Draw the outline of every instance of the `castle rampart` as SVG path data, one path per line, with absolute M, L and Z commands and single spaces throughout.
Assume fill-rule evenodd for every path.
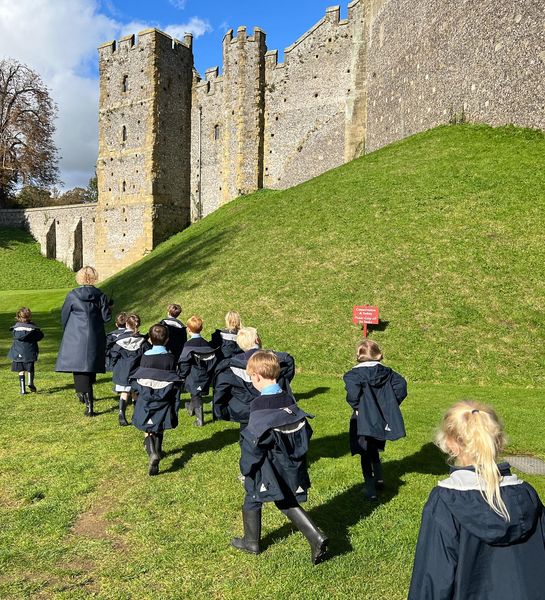
M 99 200 L 96 210 L 96 264 L 102 275 L 112 274 L 151 251 L 157 243 L 235 197 L 263 187 L 278 189 L 293 186 L 365 153 L 436 125 L 469 121 L 499 125 L 508 124 L 545 129 L 545 4 L 540 0 L 471 0 L 423 2 L 419 0 L 354 0 L 348 4 L 346 19 L 342 19 L 339 6 L 329 7 L 319 21 L 284 51 L 284 62 L 278 63 L 278 51 L 267 49 L 265 32 L 256 27 L 250 35 L 245 26 L 226 33 L 223 42 L 223 66 L 207 69 L 203 80 L 193 67 L 193 43 L 189 34 L 181 42 L 153 28 L 99 47 L 100 87 L 98 180 Z

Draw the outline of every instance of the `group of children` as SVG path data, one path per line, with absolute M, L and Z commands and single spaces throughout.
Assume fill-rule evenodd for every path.
M 145 433 L 144 445 L 149 456 L 148 474 L 158 474 L 164 431 L 177 427 L 181 391 L 189 393 L 186 409 L 196 417 L 196 425 L 203 426 L 203 398 L 213 386 L 213 417 L 240 423 L 240 469 L 246 492 L 242 512 L 244 535 L 231 541 L 233 548 L 258 555 L 260 548 L 262 503 L 273 502 L 308 539 L 313 565 L 321 561 L 327 551 L 327 538 L 301 507 L 310 486 L 306 456 L 312 434 L 308 413 L 299 408 L 289 385 L 295 373 L 294 358 L 284 352 L 263 351 L 257 329 L 241 326 L 239 314 L 231 310 L 226 316 L 226 328 L 215 332 L 210 343 L 201 336 L 203 320 L 193 315 L 185 325 L 178 319 L 182 309 L 176 304 L 170 304 L 167 318 L 150 328 L 147 337 L 139 333 L 140 317 L 121 313 L 116 320 L 117 330 L 108 335 L 107 361 L 119 396 L 119 425 L 127 425 L 126 408 L 131 397 L 136 400 L 132 423 Z M 545 518 L 542 504 L 535 490 L 512 474 L 507 463 L 496 464 L 505 442 L 501 421 L 490 407 L 465 400 L 454 405 L 445 416 L 435 442 L 454 463 L 450 476 L 433 489 L 424 510 L 409 594 L 410 600 L 461 599 L 541 599 L 545 597 Z M 382 364 L 383 355 L 376 342 L 364 338 L 356 348 L 357 364 L 344 375 L 348 403 L 352 409 L 349 425 L 349 442 L 352 453 L 360 456 L 365 498 L 375 502 L 385 483 L 380 456 L 387 442 L 406 436 L 400 405 L 407 395 L 407 383 L 401 375 Z M 19 372 L 21 393 L 26 393 L 24 373 L 28 373 L 29 390 L 36 391 L 33 380 L 41 331 L 32 322 L 29 308 L 19 309 L 9 356 L 13 361 L 12 370 Z

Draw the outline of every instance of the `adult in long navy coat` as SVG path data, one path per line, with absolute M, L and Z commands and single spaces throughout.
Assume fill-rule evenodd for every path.
M 106 295 L 94 285 L 98 279 L 97 271 L 91 267 L 83 267 L 77 274 L 76 279 L 80 286 L 69 292 L 62 307 L 61 316 L 63 330 L 63 335 L 55 369 L 59 372 L 73 372 L 76 392 L 80 401 L 85 403 L 86 407 L 85 416 L 93 416 L 93 391 L 92 387 L 97 373 L 105 373 L 105 360 L 106 338 L 104 324 L 111 319 L 110 303 Z

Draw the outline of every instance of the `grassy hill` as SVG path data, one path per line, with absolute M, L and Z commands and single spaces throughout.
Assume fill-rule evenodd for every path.
M 46 259 L 41 255 L 39 245 L 27 232 L 15 229 L 0 229 L 0 293 L 4 290 L 28 290 L 60 288 L 65 288 L 75 285 L 74 273 L 69 270 L 65 265 L 52 259 Z
M 165 243 L 141 261 L 105 283 L 104 287 L 115 295 L 117 308 L 138 311 L 147 323 L 162 318 L 166 304 L 175 301 L 182 304 L 184 319 L 194 312 L 203 316 L 208 333 L 223 322 L 223 315 L 231 307 L 240 311 L 246 324 L 257 326 L 267 347 L 287 350 L 295 355 L 301 373 L 341 375 L 353 362 L 353 348 L 362 333 L 351 322 L 352 305 L 367 303 L 380 306 L 382 325 L 370 334 L 383 346 L 387 361 L 414 381 L 542 385 L 545 381 L 544 363 L 545 281 L 545 136 L 538 131 L 466 125 L 436 128 L 387 147 L 286 191 L 263 191 L 235 200 Z
M 262 555 L 248 556 L 229 547 L 230 538 L 242 532 L 240 509 L 244 492 L 238 478 L 238 425 L 212 421 L 208 404 L 205 428 L 197 428 L 183 410 L 178 428 L 166 434 L 160 476 L 149 478 L 141 431 L 117 425 L 117 404 L 109 374 L 99 375 L 96 390 L 97 418 L 84 418 L 69 375 L 53 372 L 60 336 L 60 308 L 67 289 L 44 289 L 73 286 L 73 275 L 60 264 L 44 259 L 28 236 L 12 230 L 0 233 L 0 410 L 0 597 L 17 600 L 30 598 L 79 599 L 289 599 L 355 598 L 399 600 L 406 599 L 422 508 L 431 488 L 447 473 L 444 459 L 430 441 L 443 409 L 463 397 L 492 403 L 505 420 L 511 452 L 545 457 L 545 437 L 535 421 L 543 406 L 543 303 L 544 135 L 528 131 L 465 126 L 441 128 L 398 143 L 286 192 L 263 192 L 239 199 L 164 244 L 144 260 L 104 284 L 116 297 L 116 307 L 140 311 L 146 326 L 162 316 L 165 303 L 181 300 L 184 319 L 192 312 L 202 313 L 211 332 L 231 306 L 240 309 L 248 324 L 257 324 L 267 345 L 292 351 L 301 369 L 292 383 L 300 407 L 315 415 L 309 457 L 312 486 L 306 509 L 331 538 L 329 560 L 312 569 L 306 542 L 272 506 L 263 510 Z M 364 501 L 358 458 L 350 456 L 347 431 L 350 412 L 339 375 L 351 366 L 353 346 L 361 334 L 349 321 L 353 303 L 379 303 L 384 323 L 371 334 L 384 346 L 388 361 L 409 377 L 409 396 L 402 406 L 408 436 L 387 446 L 383 457 L 386 487 L 376 505 Z M 22 304 L 29 305 L 45 334 L 36 371 L 37 394 L 22 397 L 6 356 L 14 311 Z M 545 498 L 545 478 L 523 475 Z

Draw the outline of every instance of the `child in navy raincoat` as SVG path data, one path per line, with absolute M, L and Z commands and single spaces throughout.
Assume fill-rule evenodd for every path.
M 126 312 L 122 312 L 117 315 L 115 321 L 116 329 L 110 332 L 106 336 L 106 359 L 105 363 L 106 371 L 112 371 L 111 362 L 111 350 L 116 341 L 118 337 L 126 331 L 126 326 L 125 328 L 127 317 L 129 316 Z
M 196 417 L 195 425 L 204 426 L 203 400 L 202 396 L 207 396 L 217 360 L 216 355 L 216 349 L 211 346 L 209 342 L 202 337 L 203 321 L 199 316 L 191 316 L 187 322 L 187 329 L 191 337 L 184 346 L 178 364 L 179 373 L 184 383 L 184 388 L 191 396 L 189 406 L 186 405 L 188 412 Z
M 371 340 L 366 339 L 359 343 L 356 351 L 358 364 L 349 371 L 343 377 L 347 394 L 346 400 L 353 409 L 349 429 L 351 455 L 359 454 L 361 458 L 361 465 L 364 481 L 365 498 L 372 500 L 377 500 L 377 489 L 384 488 L 384 483 L 379 451 L 384 451 L 386 440 L 396 440 L 406 435 L 403 418 L 399 406 L 407 394 L 407 382 L 400 374 L 381 364 L 383 355 L 377 343 Z
M 214 378 L 214 393 L 213 397 L 214 413 L 217 419 L 240 422 L 241 433 L 247 424 L 250 416 L 250 405 L 253 399 L 260 395 L 259 391 L 254 387 L 246 370 L 247 363 L 251 356 L 261 348 L 261 342 L 257 330 L 252 327 L 242 327 L 236 337 L 236 342 L 241 352 L 229 358 L 224 360 L 217 365 Z M 280 364 L 280 373 L 277 382 L 283 390 L 292 395 L 290 384 L 295 374 L 295 362 L 292 356 L 286 352 L 274 352 Z
M 225 320 L 226 328 L 222 329 L 218 329 L 212 334 L 211 341 L 211 346 L 218 348 L 217 353 L 218 362 L 242 352 L 237 343 L 237 335 L 241 327 L 241 321 L 240 314 L 236 311 L 230 310 L 225 316 Z
M 534 488 L 511 473 L 509 463 L 495 464 L 505 445 L 505 439 L 500 421 L 491 407 L 465 400 L 456 404 L 447 411 L 435 442 L 455 463 L 448 478 L 440 482 L 431 492 L 424 509 L 414 562 L 409 600 L 543 600 L 545 596 L 545 519 L 543 505 Z
M 314 523 L 299 504 L 307 500 L 307 493 L 310 486 L 306 456 L 312 430 L 306 418 L 311 417 L 298 407 L 292 395 L 282 390 L 277 381 L 280 371 L 280 366 L 275 353 L 260 350 L 254 353 L 247 363 L 247 372 L 260 394 L 251 404 L 249 423 L 242 433 L 240 468 L 245 478 L 244 482 L 246 493 L 242 510 L 244 531 L 243 538 L 234 538 L 231 543 L 237 549 L 259 555 L 260 549 L 262 503 L 274 502 L 278 509 L 303 533 L 310 545 L 313 565 L 321 561 L 327 549 L 327 537 Z
M 159 324 L 166 326 L 168 330 L 168 336 L 167 348 L 174 356 L 176 360 L 178 360 L 182 351 L 183 347 L 187 340 L 187 331 L 185 325 L 178 318 L 182 310 L 180 304 L 169 304 L 167 308 L 167 318 L 163 319 Z
M 139 328 L 141 323 L 139 315 L 134 314 L 127 317 L 126 324 L 126 331 L 118 337 L 110 352 L 112 369 L 112 379 L 115 385 L 115 391 L 120 393 L 119 402 L 119 412 L 118 419 L 120 427 L 130 425 L 126 419 L 126 410 L 132 394 L 131 380 L 132 376 L 139 366 L 142 356 L 146 350 L 150 349 L 150 345 L 145 336 L 140 333 Z
M 28 307 L 21 307 L 16 314 L 16 319 L 17 323 L 11 327 L 13 338 L 13 342 L 7 356 L 13 360 L 11 371 L 19 373 L 20 392 L 22 395 L 26 394 L 25 381 L 25 373 L 27 374 L 28 380 L 28 389 L 32 392 L 36 392 L 37 390 L 34 384 L 35 368 L 34 364 L 38 359 L 39 352 L 38 343 L 44 336 L 43 332 L 31 320 L 33 315 Z
M 138 395 L 132 420 L 132 424 L 145 433 L 144 446 L 149 457 L 148 475 L 158 475 L 161 457 L 164 431 L 176 428 L 178 423 L 176 407 L 180 392 L 181 380 L 176 371 L 176 361 L 174 355 L 167 350 L 168 331 L 165 325 L 157 324 L 150 328 L 148 336 L 150 341 L 153 345 L 151 349 L 147 350 L 141 358 L 139 367 L 131 376 L 133 389 Z

